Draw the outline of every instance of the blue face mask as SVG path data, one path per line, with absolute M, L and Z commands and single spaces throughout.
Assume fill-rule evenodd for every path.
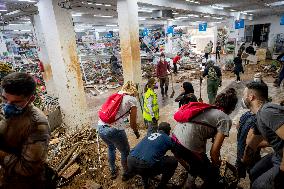
M 12 104 L 10 104 L 4 103 L 6 104 L 2 104 L 3 109 L 5 117 L 6 118 L 8 119 L 9 118 L 20 115 L 23 113 L 24 108 L 22 108 Z

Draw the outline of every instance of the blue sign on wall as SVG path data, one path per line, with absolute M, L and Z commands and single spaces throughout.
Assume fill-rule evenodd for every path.
M 148 36 L 149 34 L 149 30 L 146 28 L 144 28 L 143 32 L 143 36 Z
M 167 34 L 174 34 L 174 27 L 173 26 L 169 26 L 167 29 Z
M 283 15 L 280 20 L 280 25 L 284 25 L 284 15 Z
M 110 32 L 106 34 L 105 37 L 108 38 L 112 38 L 113 36 L 113 32 Z
M 235 23 L 235 29 L 239 29 L 244 28 L 244 19 L 239 19 L 241 20 L 236 20 Z
M 207 27 L 207 23 L 203 23 L 199 24 L 199 31 L 206 31 Z

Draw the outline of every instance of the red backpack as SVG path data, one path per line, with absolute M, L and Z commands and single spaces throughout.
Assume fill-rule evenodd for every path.
M 174 115 L 174 119 L 178 122 L 182 123 L 189 122 L 194 118 L 200 114 L 204 112 L 209 109 L 218 109 L 218 107 L 208 104 L 200 102 L 190 102 L 190 103 L 183 106 L 179 108 L 179 109 Z
M 127 112 L 123 115 L 116 119 L 115 118 L 120 108 L 120 106 L 122 102 L 124 94 L 120 94 L 116 93 L 112 95 L 107 99 L 107 100 L 102 106 L 100 110 L 98 111 L 98 115 L 101 120 L 105 123 L 110 124 L 115 122 L 121 118 L 129 112 L 129 111 Z

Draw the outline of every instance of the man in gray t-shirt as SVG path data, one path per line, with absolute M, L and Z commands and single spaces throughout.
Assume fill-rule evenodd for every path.
M 175 156 L 179 161 L 189 172 L 188 187 L 194 187 L 194 179 L 198 176 L 204 180 L 204 188 L 220 188 L 219 183 L 217 182 L 219 174 L 219 167 L 221 163 L 220 158 L 220 151 L 225 137 L 229 136 L 229 132 L 232 124 L 232 122 L 228 115 L 233 111 L 238 100 L 235 90 L 231 88 L 224 93 L 222 93 L 217 96 L 215 104 L 218 108 L 214 108 L 200 111 L 197 116 L 185 123 L 178 123 L 174 129 L 172 135 L 172 137 L 175 142 L 175 148 L 172 150 Z M 214 138 L 212 146 L 210 150 L 210 155 L 211 163 L 207 156 L 206 151 L 206 144 L 208 139 Z M 188 115 L 186 112 L 182 117 Z
M 250 82 L 244 91 L 243 100 L 243 106 L 250 109 L 252 113 L 256 114 L 257 120 L 257 125 L 254 129 L 254 135 L 247 145 L 245 151 L 243 158 L 243 162 L 246 163 L 250 162 L 250 159 L 256 151 L 259 144 L 263 139 L 267 140 L 269 144 L 273 147 L 274 153 L 269 154 L 264 157 L 258 162 L 255 165 L 250 171 L 251 187 L 253 189 L 264 189 L 273 188 L 277 189 L 284 188 L 284 157 L 283 153 L 284 143 L 284 107 L 274 104 L 266 103 L 268 98 L 268 86 L 264 83 Z
M 232 124 L 232 122 L 229 116 L 223 112 L 219 110 L 215 109 L 210 109 L 199 115 L 195 118 L 192 120 L 194 121 L 207 124 L 211 126 L 213 126 L 212 127 L 206 126 L 199 124 L 190 122 L 184 123 L 178 123 L 178 125 L 174 128 L 173 133 L 178 139 L 181 144 L 188 149 L 195 152 L 202 153 L 206 153 L 206 146 L 207 140 L 214 137 L 216 133 L 216 131 L 225 135 L 226 137 L 229 136 L 229 132 Z M 191 136 L 193 137 L 188 137 Z

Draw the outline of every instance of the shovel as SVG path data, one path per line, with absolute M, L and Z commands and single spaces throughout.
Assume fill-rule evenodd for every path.
M 173 98 L 175 93 L 173 85 L 173 78 L 171 73 L 171 80 L 172 88 L 172 92 L 170 96 L 170 98 Z
M 201 90 L 202 82 L 202 78 L 200 76 L 200 90 L 198 102 L 203 102 L 203 100 L 201 96 Z

